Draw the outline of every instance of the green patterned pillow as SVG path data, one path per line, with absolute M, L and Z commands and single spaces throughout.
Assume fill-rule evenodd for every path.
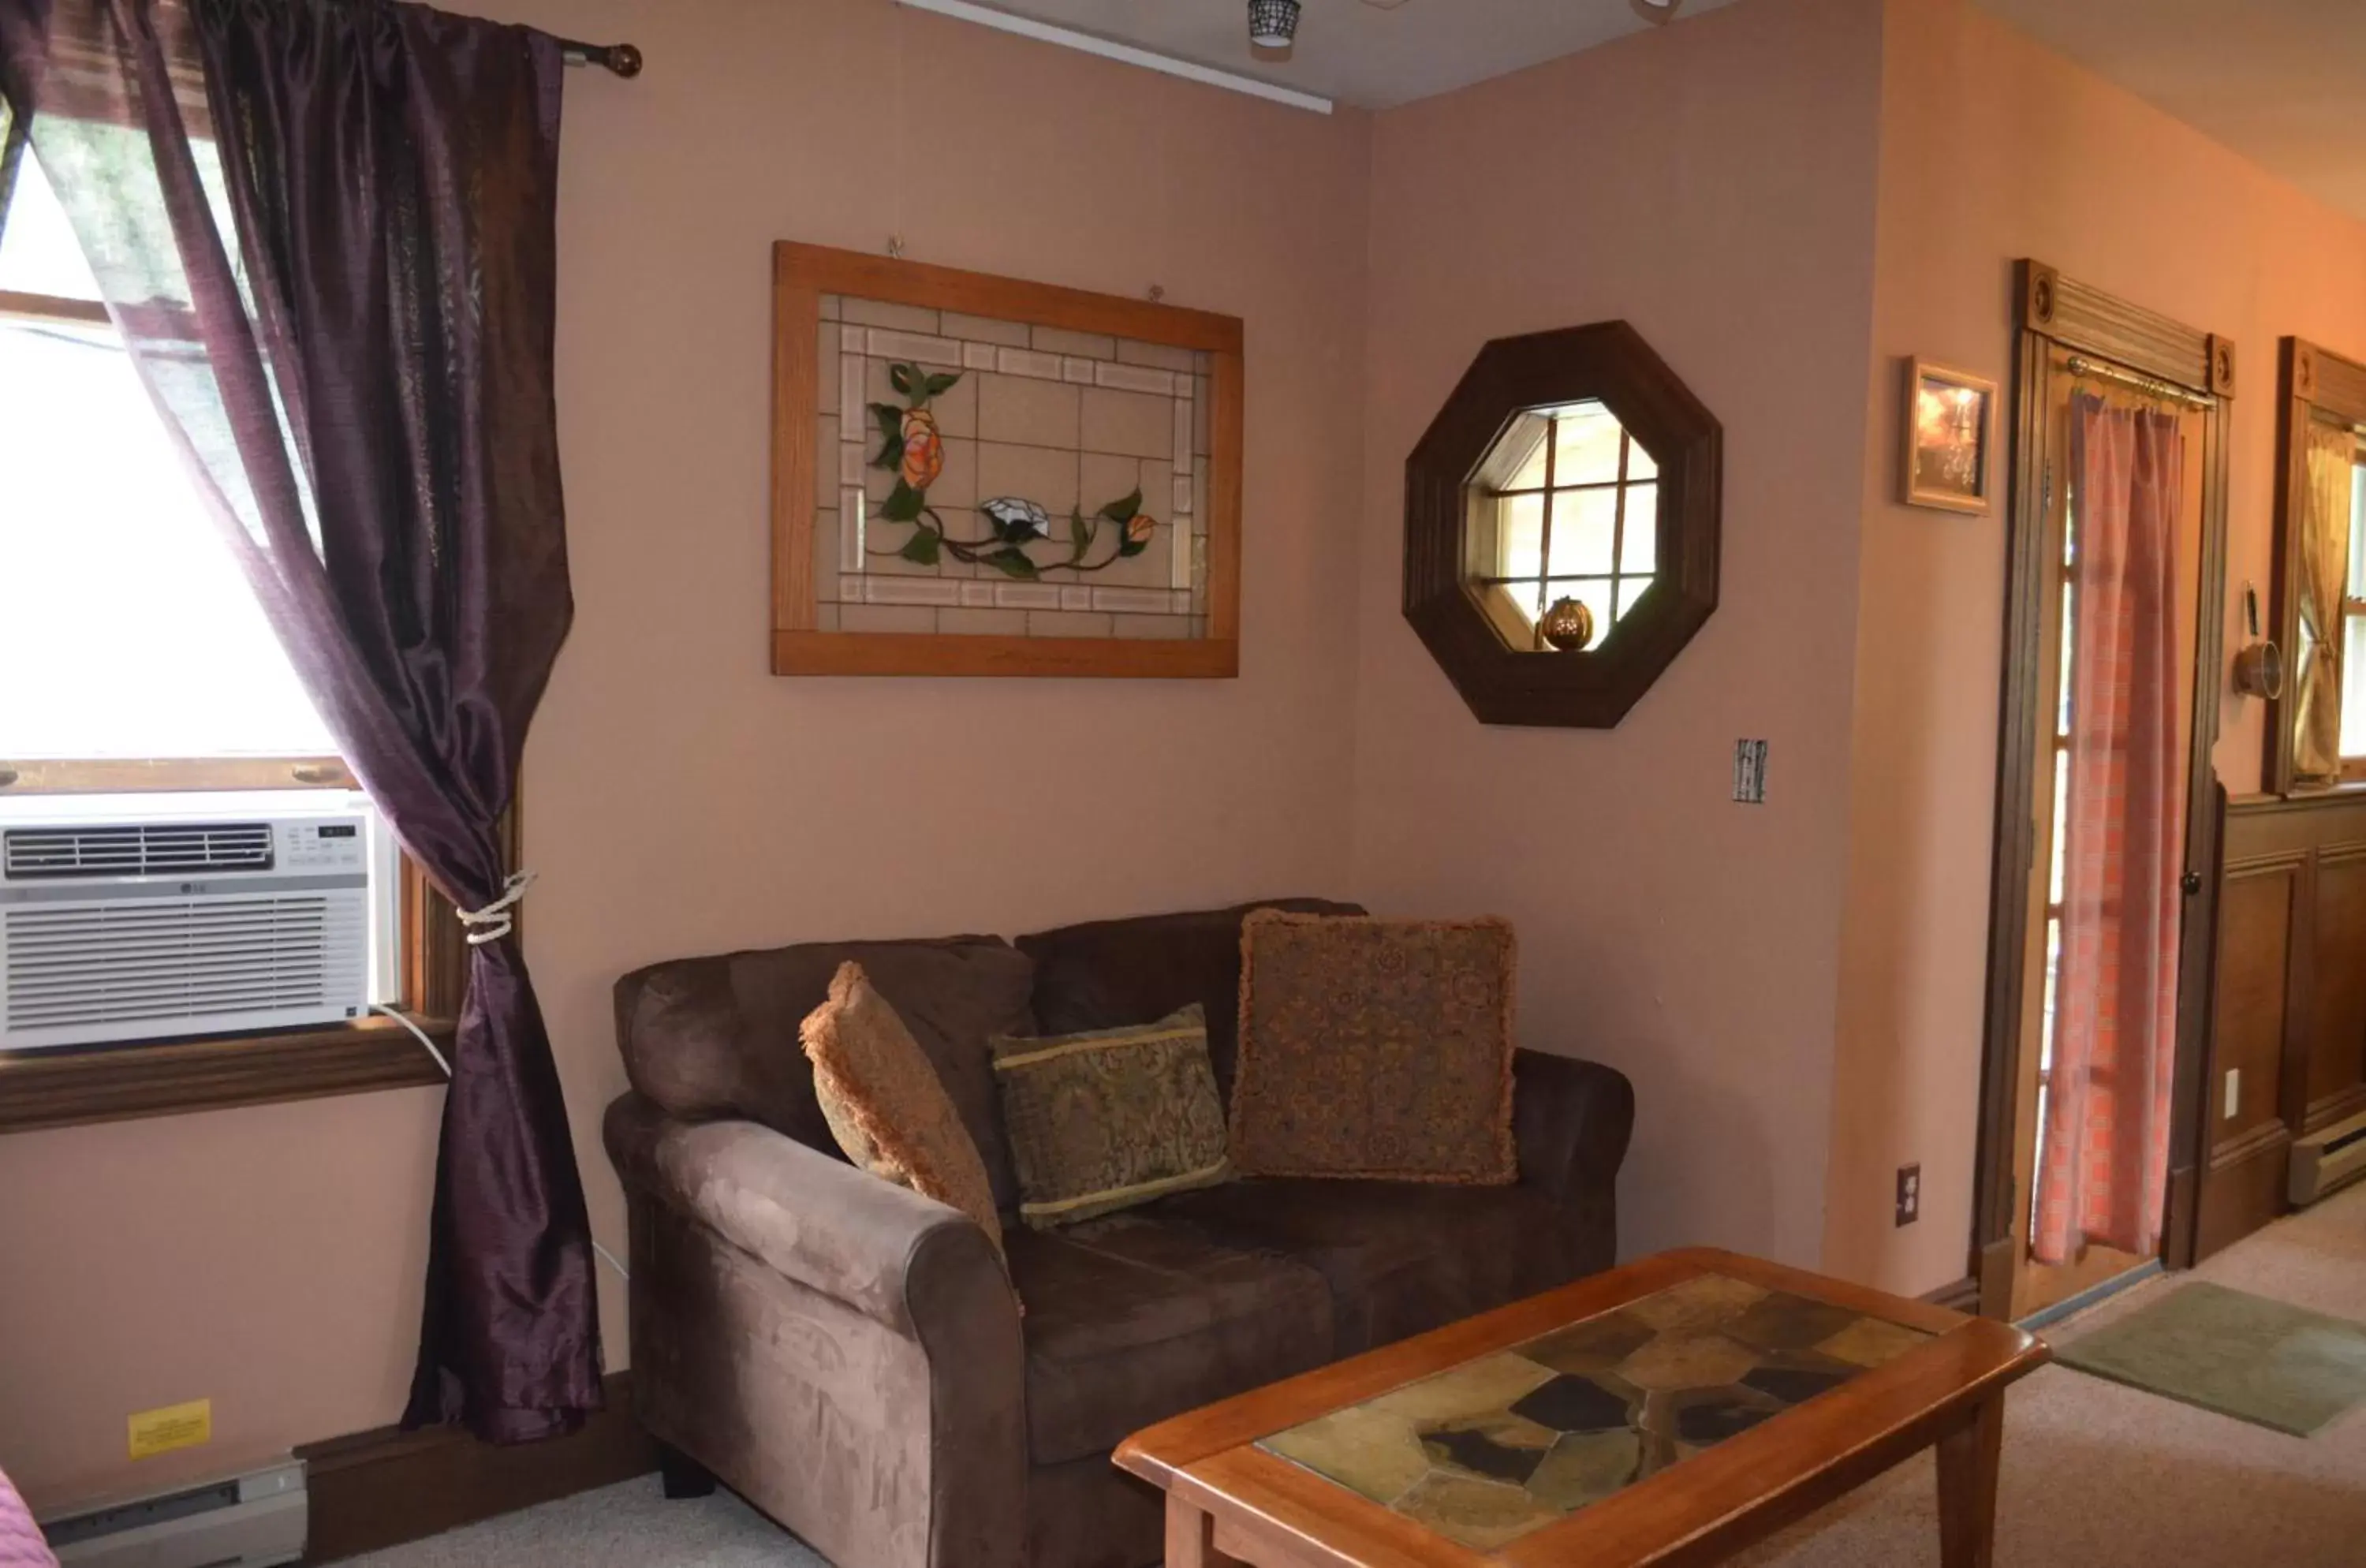
M 1226 1122 L 1211 1066 L 1203 1010 L 1196 1003 L 1154 1024 L 1053 1037 L 995 1037 L 991 1043 L 1006 1128 L 1021 1191 L 1020 1219 L 1032 1229 L 1048 1229 L 1145 1202 L 1175 1191 L 1217 1184 L 1229 1178 Z

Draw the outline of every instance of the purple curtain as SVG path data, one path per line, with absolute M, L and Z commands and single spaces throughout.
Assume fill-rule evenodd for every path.
M 511 885 L 495 827 L 511 802 L 524 735 L 571 617 L 553 398 L 555 212 L 561 59 L 549 36 L 385 0 L 0 0 L 0 91 L 31 123 L 31 145 L 64 204 L 147 384 L 343 754 L 411 854 L 462 909 L 491 905 Z M 474 947 L 443 1123 L 421 1345 L 405 1424 L 459 1419 L 490 1440 L 523 1441 L 571 1430 L 602 1404 L 589 1224 L 546 1032 L 514 936 L 501 933 Z

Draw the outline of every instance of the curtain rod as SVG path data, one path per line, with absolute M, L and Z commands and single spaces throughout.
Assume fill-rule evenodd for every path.
M 569 65 L 601 65 L 620 77 L 630 78 L 639 74 L 644 64 L 641 51 L 634 45 L 627 43 L 605 46 L 564 39 L 557 39 L 564 62 Z
M 2159 397 L 2180 400 L 2193 408 L 2208 408 L 2214 405 L 2215 399 L 2183 385 L 2074 355 L 2067 359 L 2067 367 L 2074 377 L 2088 376 L 2130 387 Z

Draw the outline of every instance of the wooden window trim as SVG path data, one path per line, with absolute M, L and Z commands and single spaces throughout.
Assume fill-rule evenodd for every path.
M 2300 608 L 2293 580 L 2297 568 L 2303 496 L 2307 489 L 2305 432 L 2315 423 L 2346 424 L 2366 435 L 2366 365 L 2304 339 L 2288 336 L 2280 342 L 2276 480 L 2274 497 L 2274 552 L 2270 576 L 2270 617 L 2264 634 L 2284 649 L 2288 670 L 2286 692 L 2266 702 L 2264 777 L 2266 794 L 2284 797 L 2317 795 L 2366 784 L 2366 757 L 2344 757 L 2337 783 L 2304 783 L 2296 776 L 2291 665 L 2299 652 Z M 2348 600 L 2344 617 L 2366 610 L 2366 602 Z M 2366 446 L 2360 446 L 2360 461 L 2366 461 Z
M 394 1019 L 377 1015 L 317 1028 L 200 1036 L 117 1047 L 0 1053 L 0 1134 L 440 1084 L 445 1075 L 408 1028 Z M 397 1005 L 449 1059 L 465 994 L 468 967 L 465 932 L 450 903 L 407 854 L 400 864 L 400 998 Z M 517 812 L 504 820 L 504 855 L 515 859 Z

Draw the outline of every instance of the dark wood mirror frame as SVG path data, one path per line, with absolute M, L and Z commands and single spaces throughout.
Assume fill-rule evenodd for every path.
M 2262 774 L 2267 791 L 2279 796 L 2365 784 L 2366 779 L 2349 777 L 2337 783 L 2303 783 L 2296 778 L 2293 726 L 2296 714 L 2296 663 L 2299 642 L 2299 597 L 2293 587 L 2303 515 L 2300 500 L 2306 489 L 2306 447 L 2300 435 L 2315 422 L 2366 429 L 2366 366 L 2296 336 L 2281 339 L 2270 626 L 2269 634 L 2282 650 L 2288 670 L 2282 696 L 2267 700 L 2266 745 Z
M 1720 424 L 1629 324 L 1615 321 L 1491 342 L 1482 350 L 1407 461 L 1403 613 L 1477 717 L 1487 724 L 1604 728 L 1616 727 L 1718 607 L 1723 437 Z M 1531 410 L 1599 399 L 1659 464 L 1656 581 L 1596 646 L 1574 653 L 1513 648 L 1465 579 L 1466 487 L 1512 420 Z

